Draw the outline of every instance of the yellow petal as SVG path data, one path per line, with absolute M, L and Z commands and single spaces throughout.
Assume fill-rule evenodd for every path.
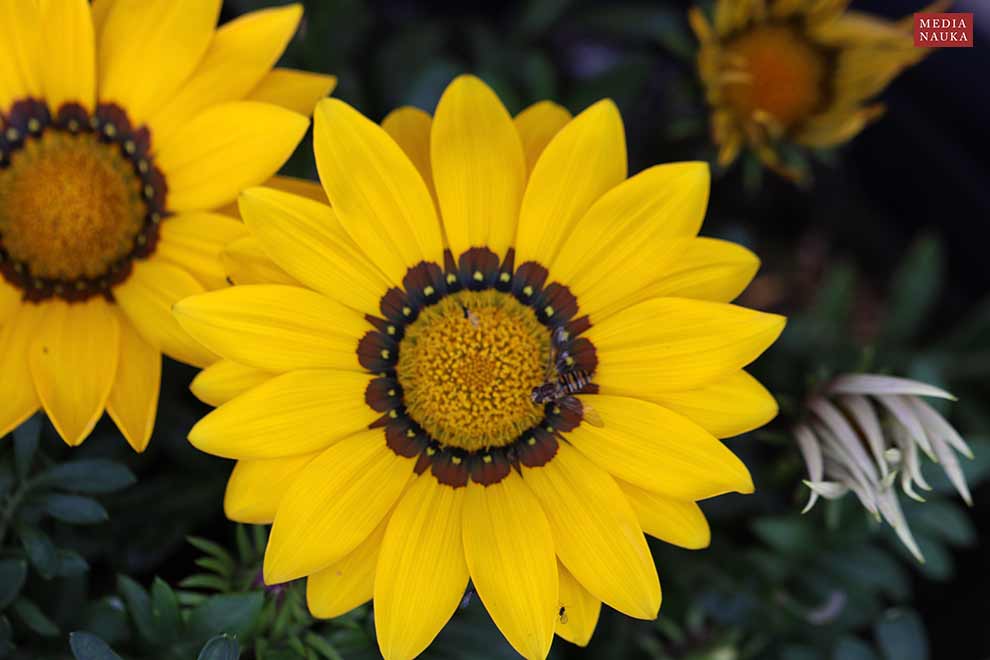
M 218 29 L 196 71 L 183 85 L 179 93 L 155 111 L 149 123 L 156 144 L 164 144 L 174 131 L 211 105 L 243 99 L 270 71 L 286 47 L 296 30 L 303 13 L 300 3 L 285 6 L 270 8 L 245 14 L 225 24 Z
M 744 371 L 739 370 L 701 389 L 683 391 L 659 392 L 645 397 L 692 420 L 717 437 L 724 438 L 735 436 L 763 426 L 777 415 L 778 407 L 774 397 L 755 379 Z
M 462 514 L 465 488 L 454 489 L 440 484 L 428 472 L 415 480 L 400 500 L 388 524 L 378 560 L 374 589 L 374 617 L 380 651 L 386 660 L 411 660 L 425 649 L 455 612 L 463 597 L 469 579 L 462 541 Z
M 236 397 L 200 420 L 189 433 L 189 441 L 201 451 L 229 458 L 273 458 L 319 451 L 344 437 L 366 428 L 380 416 L 365 403 L 364 394 L 371 377 L 363 373 L 320 370 L 291 372 L 277 376 Z
M 742 292 L 756 274 L 760 264 L 758 257 L 748 249 L 734 243 L 717 239 L 699 237 L 688 242 L 687 246 L 665 270 L 659 279 L 643 287 L 637 296 L 623 301 L 625 307 L 649 298 L 670 297 L 692 298 L 720 302 L 730 302 Z
M 47 313 L 30 350 L 29 361 L 38 396 L 46 412 L 62 439 L 71 446 L 78 446 L 87 437 L 103 413 L 115 377 L 119 351 L 119 326 L 117 318 L 109 304 L 103 298 L 92 298 L 86 302 L 70 304 L 60 300 L 46 303 Z
M 276 68 L 267 74 L 249 94 L 246 99 L 274 104 L 306 116 L 311 116 L 317 103 L 331 93 L 337 82 L 337 78 L 333 76 L 284 68 Z
M 382 429 L 362 431 L 335 444 L 314 459 L 297 477 L 280 502 L 267 548 L 264 564 L 265 581 L 269 584 L 281 583 L 314 573 L 345 557 L 372 533 L 395 503 L 412 473 L 413 461 L 399 456 L 386 447 Z
M 565 238 L 558 257 L 553 261 L 550 270 L 556 280 L 566 283 L 577 296 L 582 313 L 590 314 L 593 322 L 599 319 L 599 311 L 608 305 L 637 298 L 645 284 L 658 279 L 665 271 L 668 263 L 683 251 L 701 226 L 707 204 L 710 178 L 707 163 L 688 162 L 654 166 L 623 182 L 602 196 L 575 225 Z
M 592 463 L 567 443 L 561 443 L 556 454 L 549 463 L 539 468 L 523 468 L 523 478 L 540 500 L 551 526 L 558 556 L 567 569 L 597 598 L 629 616 L 650 620 L 657 616 L 661 599 L 660 587 L 655 567 L 640 526 L 627 500 L 610 475 Z
M 525 160 L 520 139 L 510 116 L 495 93 L 477 77 L 464 75 L 457 78 L 446 88 L 436 109 L 431 136 L 431 159 L 437 196 L 449 245 L 456 256 L 473 247 L 488 247 L 497 254 L 504 255 L 513 240 L 526 176 Z
M 581 400 L 593 406 L 602 418 L 603 428 L 584 424 L 568 433 L 567 438 L 570 443 L 599 466 L 619 478 L 646 489 L 673 497 L 692 501 L 732 491 L 750 494 L 753 490 L 752 480 L 744 464 L 717 439 L 685 417 L 649 402 L 638 399 L 600 395 L 581 395 Z
M 21 290 L 0 278 L 0 325 L 4 324 L 15 315 L 21 306 L 21 301 L 23 297 Z
M 45 55 L 40 58 L 45 98 L 50 109 L 54 114 L 65 102 L 77 102 L 90 111 L 94 105 L 96 72 L 95 45 L 92 17 L 87 0 L 46 0 L 42 5 L 42 40 Z
M 306 589 L 307 603 L 311 614 L 318 618 L 332 618 L 345 614 L 373 598 L 376 567 L 382 542 L 389 518 L 385 518 L 366 539 L 344 558 L 322 570 L 309 576 Z
M 598 621 L 601 608 L 601 601 L 595 597 L 583 587 L 563 565 L 558 562 L 560 608 L 558 612 L 555 632 L 564 639 L 579 646 L 586 646 L 590 640 Z
M 423 261 L 442 263 L 442 244 L 439 224 L 429 192 L 412 162 L 382 128 L 336 98 L 319 102 L 315 115 L 314 149 L 320 177 L 339 220 L 352 239 L 365 250 L 391 282 L 399 284 L 409 267 Z
M 220 260 L 220 254 L 226 245 L 249 234 L 248 229 L 240 222 L 216 213 L 192 212 L 169 218 L 160 225 L 160 239 L 156 249 L 156 256 L 180 267 L 191 274 L 207 289 L 215 289 L 227 286 L 226 274 Z
M 516 265 L 532 260 L 546 264 L 553 261 L 565 237 L 569 235 L 574 225 L 600 196 L 626 178 L 626 154 L 624 130 L 620 114 L 613 102 L 605 100 L 590 107 L 561 129 L 546 147 L 532 170 L 522 202 L 516 242 Z
M 258 240 L 253 236 L 249 236 L 228 244 L 220 254 L 220 259 L 224 269 L 231 282 L 238 285 L 263 284 L 281 284 L 297 286 L 302 285 L 289 275 L 270 259 Z
M 542 152 L 552 139 L 572 118 L 571 113 L 565 108 L 550 101 L 540 101 L 528 107 L 515 116 L 514 122 L 521 139 L 526 158 L 527 172 L 531 172 Z
M 300 282 L 364 314 L 379 314 L 379 301 L 390 285 L 385 277 L 346 233 L 333 210 L 327 205 L 277 190 L 253 187 L 240 196 L 241 214 L 265 252 L 282 268 Z
M 92 19 L 94 30 L 94 34 L 98 36 L 100 35 L 107 16 L 112 6 L 117 0 L 92 0 L 91 5 Z
M 37 395 L 30 369 L 28 355 L 31 343 L 37 335 L 47 306 L 27 303 L 14 310 L 12 314 L 5 317 L 0 328 L 0 372 L 3 376 L 0 380 L 0 437 L 5 436 L 32 415 L 41 405 Z
M 343 369 L 360 369 L 356 353 L 358 341 L 370 328 L 366 321 L 349 309 L 317 293 L 302 288 L 278 285 L 254 285 L 234 287 L 187 298 L 174 306 L 174 314 L 183 328 L 204 345 L 224 357 L 258 369 L 277 371 L 312 368 Z
M 115 103 L 126 109 L 132 124 L 139 125 L 147 121 L 151 115 L 175 93 L 198 65 L 212 40 L 222 0 L 116 0 L 106 14 L 102 30 L 97 36 L 98 89 L 101 102 Z
M 382 122 L 382 127 L 400 147 L 417 169 L 433 196 L 436 197 L 430 154 L 430 139 L 432 123 L 432 119 L 430 115 L 422 110 L 408 105 L 394 110 L 386 116 Z
M 651 299 L 621 311 L 590 328 L 587 332 L 597 351 L 598 365 L 594 380 L 600 384 L 602 393 L 649 397 L 658 392 L 681 391 L 704 387 L 750 363 L 772 344 L 783 330 L 785 319 L 781 316 L 754 311 L 733 305 L 677 298 Z
M 306 132 L 309 122 L 304 116 L 273 105 L 250 101 L 239 101 L 212 106 L 176 130 L 160 148 L 157 159 L 169 186 L 168 205 L 170 210 L 177 211 L 216 208 L 234 199 L 244 188 L 262 183 L 270 177 L 284 164 Z
M 321 183 L 307 179 L 277 175 L 264 182 L 263 187 L 272 188 L 290 193 L 326 204 L 330 204 Z M 218 213 L 237 219 L 241 218 L 237 201 L 217 209 Z
M 216 407 L 257 386 L 272 378 L 273 373 L 245 366 L 229 360 L 221 360 L 203 370 L 195 377 L 190 386 L 192 393 L 203 402 Z
M 0 108 L 8 110 L 13 102 L 30 96 L 36 98 L 41 97 L 43 86 L 40 55 L 42 42 L 40 9 L 37 3 L 20 0 L 0 0 Z
M 699 506 L 695 502 L 676 499 L 643 489 L 620 480 L 618 484 L 631 504 L 645 533 L 664 541 L 688 549 L 700 549 L 710 545 L 711 535 L 707 521 Z
M 157 349 L 173 358 L 198 367 L 205 367 L 216 360 L 217 356 L 195 340 L 182 329 L 172 315 L 171 308 L 179 300 L 203 291 L 202 285 L 191 275 L 182 269 L 159 259 L 135 262 L 130 277 L 113 290 L 115 300 L 144 339 Z
M 496 625 L 513 647 L 526 658 L 545 658 L 552 643 L 556 619 L 559 611 L 557 562 L 551 530 L 539 502 L 517 474 L 511 472 L 504 480 L 486 487 L 473 483 L 468 486 L 464 504 L 463 533 L 464 551 L 472 582 Z
M 143 452 L 149 443 L 154 426 L 159 398 L 162 359 L 159 351 L 140 336 L 138 332 L 122 313 L 117 312 L 120 337 L 120 353 L 113 385 L 107 403 L 107 411 L 131 447 L 138 452 Z
M 309 463 L 313 461 L 320 453 L 315 453 L 269 459 L 241 460 L 237 462 L 227 483 L 224 500 L 224 512 L 228 519 L 247 524 L 269 524 L 274 520 L 278 507 L 287 491 Z

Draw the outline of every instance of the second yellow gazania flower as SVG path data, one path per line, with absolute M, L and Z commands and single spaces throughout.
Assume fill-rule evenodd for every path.
M 691 24 L 700 42 L 698 67 L 711 110 L 712 138 L 719 150 L 718 163 L 724 167 L 732 163 L 744 148 L 752 149 L 763 164 L 789 178 L 800 179 L 804 173 L 782 157 L 781 147 L 790 143 L 810 148 L 828 148 L 850 140 L 883 112 L 883 105 L 871 102 L 899 73 L 932 51 L 914 47 L 911 17 L 895 22 L 847 10 L 848 0 L 716 0 L 712 24 L 697 7 L 690 12 Z M 929 11 L 938 9 L 938 2 Z
M 727 304 L 746 286 L 759 265 L 754 255 L 737 245 L 697 236 L 707 204 L 710 177 L 704 163 L 658 165 L 627 179 L 624 129 L 618 110 L 605 100 L 573 118 L 554 104 L 540 103 L 513 120 L 492 91 L 476 77 L 460 77 L 447 88 L 433 117 L 412 109 L 399 110 L 379 127 L 339 100 L 322 101 L 315 112 L 315 154 L 329 205 L 261 187 L 243 193 L 239 207 L 254 237 L 236 242 L 226 254 L 235 287 L 183 300 L 174 311 L 189 334 L 226 359 L 199 375 L 193 391 L 219 408 L 194 427 L 189 438 L 201 450 L 239 460 L 227 488 L 226 512 L 235 521 L 274 523 L 263 569 L 269 584 L 307 577 L 309 606 L 316 617 L 337 616 L 373 598 L 378 645 L 388 660 L 411 658 L 425 649 L 458 607 L 469 580 L 508 641 L 527 658 L 545 658 L 555 633 L 580 644 L 588 642 L 603 602 L 633 617 L 653 619 L 661 603 L 660 584 L 643 532 L 687 548 L 707 546 L 710 532 L 696 501 L 731 491 L 753 491 L 747 468 L 718 439 L 759 427 L 777 413 L 773 397 L 742 369 L 779 336 L 784 319 Z M 534 389 L 550 384 L 550 395 L 534 398 Z
M 42 407 L 68 445 L 81 444 L 106 409 L 135 450 L 144 450 L 150 438 L 157 406 L 162 353 L 202 368 L 217 359 L 213 353 L 187 335 L 170 315 L 171 304 L 184 297 L 226 284 L 217 255 L 224 244 L 247 232 L 241 223 L 211 211 L 232 201 L 243 188 L 266 181 L 286 161 L 308 128 L 308 114 L 333 85 L 334 78 L 272 68 L 294 33 L 303 12 L 299 5 L 255 12 L 216 28 L 221 0 L 82 0 L 0 0 L 0 353 L 0 437 Z

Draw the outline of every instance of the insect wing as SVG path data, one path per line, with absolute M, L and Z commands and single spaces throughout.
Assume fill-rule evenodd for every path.
M 595 409 L 591 405 L 572 396 L 568 396 L 558 400 L 557 405 L 571 412 L 580 417 L 582 421 L 599 428 L 604 427 L 602 419 Z

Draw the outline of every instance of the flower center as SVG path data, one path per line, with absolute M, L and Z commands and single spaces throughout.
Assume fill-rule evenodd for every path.
M 26 299 L 39 300 L 55 295 L 71 301 L 101 294 L 111 298 L 111 287 L 128 276 L 133 257 L 147 256 L 154 247 L 158 224 L 163 216 L 164 181 L 147 156 L 147 133 L 132 134 L 124 112 L 110 106 L 100 107 L 91 119 L 80 106 L 65 105 L 53 122 L 44 104 L 30 100 L 17 103 L 6 116 L 0 146 L 0 269 L 8 280 L 22 289 Z
M 550 349 L 550 335 L 546 326 L 539 322 L 531 308 L 522 304 L 509 294 L 490 290 L 481 292 L 461 291 L 424 310 L 407 329 L 401 344 L 396 372 L 408 413 L 430 436 L 444 444 L 471 451 L 487 447 L 501 447 L 512 443 L 524 432 L 544 420 L 544 406 L 532 403 L 532 390 L 543 382 Z
M 725 47 L 725 59 L 728 71 L 739 75 L 727 76 L 723 89 L 726 102 L 747 118 L 758 112 L 766 112 L 783 128 L 790 128 L 809 116 L 823 104 L 825 93 L 825 78 L 828 67 L 827 53 L 800 36 L 796 30 L 787 26 L 771 25 L 753 29 L 731 40 Z

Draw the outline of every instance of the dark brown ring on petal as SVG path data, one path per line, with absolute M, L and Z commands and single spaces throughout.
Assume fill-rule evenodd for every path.
M 398 343 L 392 338 L 385 334 L 375 331 L 368 331 L 359 342 L 357 352 L 358 360 L 362 367 L 373 373 L 383 373 L 390 372 L 394 369 L 398 356 Z
M 467 486 L 470 473 L 468 462 L 468 453 L 458 448 L 444 447 L 433 457 L 431 471 L 439 483 L 456 488 Z
M 499 259 L 497 255 L 489 249 L 484 247 L 476 247 L 468 250 L 461 255 L 458 261 L 458 275 L 462 287 L 474 291 L 480 291 L 493 288 L 498 276 Z

